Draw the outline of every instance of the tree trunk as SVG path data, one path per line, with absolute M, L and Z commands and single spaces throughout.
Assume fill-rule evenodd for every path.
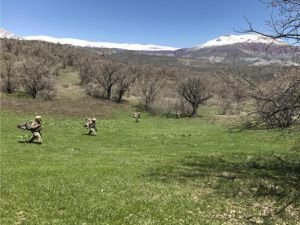
M 12 94 L 13 92 L 13 90 L 12 85 L 10 81 L 8 81 L 6 87 L 6 91 L 8 94 Z
M 31 95 L 33 99 L 34 97 L 34 100 L 37 96 L 37 92 L 38 92 L 36 88 L 34 88 L 31 90 Z
M 117 102 L 120 103 L 122 99 L 125 92 L 124 90 L 120 90 L 118 93 L 118 97 Z
M 107 90 L 107 99 L 110 100 L 111 98 L 112 86 L 109 86 Z
M 198 111 L 199 104 L 193 104 L 192 107 L 192 112 L 191 116 L 194 117 L 198 116 L 197 115 L 197 111 Z

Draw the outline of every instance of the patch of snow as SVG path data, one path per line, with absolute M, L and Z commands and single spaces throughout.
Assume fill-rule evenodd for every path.
M 18 38 L 15 34 L 8 31 L 2 28 L 0 28 L 0 38 L 12 38 L 17 39 Z
M 227 35 L 219 37 L 215 39 L 209 41 L 201 45 L 195 46 L 194 48 L 198 49 L 202 48 L 219 46 L 230 45 L 240 43 L 256 43 L 271 44 L 282 45 L 286 45 L 288 44 L 280 40 L 274 40 L 271 38 L 256 34 L 246 34 L 244 35 Z
M 129 50 L 142 51 L 160 51 L 164 50 L 173 51 L 177 50 L 178 48 L 157 45 L 147 44 L 139 44 L 121 43 L 101 42 L 92 42 L 78 39 L 68 38 L 54 38 L 54 37 L 39 35 L 41 36 L 27 36 L 23 38 L 26 40 L 37 40 L 55 43 L 66 44 L 68 44 L 76 46 L 87 47 L 108 48 L 112 48 Z
M 224 61 L 225 59 L 225 57 L 213 56 L 212 56 L 208 58 L 209 62 L 214 63 L 219 63 Z

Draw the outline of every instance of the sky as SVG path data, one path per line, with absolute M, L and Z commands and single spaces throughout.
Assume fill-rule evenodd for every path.
M 76 38 L 91 41 L 96 41 L 126 43 L 152 44 L 176 47 L 189 47 L 202 44 L 221 35 L 232 34 L 236 34 L 236 30 L 244 29 L 248 27 L 245 17 L 259 30 L 266 31 L 265 20 L 269 18 L 271 12 L 258 0 L 67 0 L 1 0 L 1 6 L 0 27 L 1 27 L 20 36 L 43 35 L 51 36 L 61 38 Z

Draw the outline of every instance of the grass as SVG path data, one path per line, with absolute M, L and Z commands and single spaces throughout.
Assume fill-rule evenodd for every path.
M 88 97 L 78 85 L 78 74 L 69 68 L 59 72 L 57 87 L 57 98 L 51 101 L 33 100 L 23 95 L 1 95 L 0 127 L 1 137 L 1 178 L 0 225 L 31 225 L 103 225 L 136 224 L 170 225 L 185 224 L 189 225 L 250 224 L 300 224 L 300 147 L 296 145 L 299 135 L 289 136 L 275 130 L 256 130 L 233 133 L 228 131 L 227 126 L 237 122 L 239 117 L 215 115 L 217 109 L 213 106 L 204 106 L 200 108 L 201 117 L 194 119 L 185 118 L 181 119 L 157 117 L 142 113 L 141 122 L 137 124 L 131 116 L 134 109 L 130 102 L 125 104 L 117 104 Z M 21 143 L 17 141 L 28 138 L 29 133 L 16 129 L 17 124 L 31 119 L 36 114 L 42 114 L 44 123 L 43 136 L 43 145 Z M 83 118 L 93 115 L 97 117 L 98 136 L 94 137 L 85 135 L 88 131 L 83 128 Z M 133 102 L 137 99 L 127 99 Z
M 56 85 L 57 93 L 56 93 L 59 99 L 69 99 L 74 100 L 82 98 L 86 98 L 85 92 L 83 88 L 80 85 L 80 78 L 79 74 L 70 67 L 63 70 L 63 69 L 60 70 L 56 81 Z
M 277 131 L 250 131 L 239 133 L 229 133 L 222 124 L 213 124 L 203 118 L 195 119 L 169 119 L 142 114 L 141 122 L 137 124 L 125 113 L 121 113 L 114 117 L 98 120 L 98 137 L 85 136 L 86 131 L 82 126 L 82 118 L 63 116 L 55 117 L 51 115 L 43 117 L 45 126 L 43 133 L 44 144 L 40 145 L 22 143 L 18 143 L 18 137 L 28 133 L 16 129 L 16 124 L 29 118 L 29 116 L 1 110 L 1 224 L 158 224 L 211 224 L 249 224 L 253 223 L 276 224 L 299 224 L 299 201 L 293 202 L 282 212 L 275 214 L 299 193 L 299 151 L 291 150 L 294 145 L 295 138 L 286 138 Z

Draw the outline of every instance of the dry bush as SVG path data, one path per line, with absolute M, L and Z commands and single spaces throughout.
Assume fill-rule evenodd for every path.
M 67 89 L 68 88 L 71 86 L 68 84 L 63 84 L 62 87 Z
M 138 78 L 138 84 L 140 88 L 142 98 L 143 98 L 145 109 L 149 110 L 156 99 L 158 95 L 162 90 L 166 81 L 165 77 L 161 76 L 161 71 L 157 68 L 150 66 L 144 66 L 142 69 L 140 76 Z
M 43 99 L 46 100 L 52 100 L 56 95 L 57 90 L 54 87 L 54 82 L 53 84 L 49 84 L 48 87 L 43 89 L 44 90 L 39 91 L 38 96 L 38 97 Z M 51 80 L 50 82 L 52 82 Z
M 214 83 L 214 93 L 217 97 L 219 101 L 219 105 L 221 109 L 221 110 L 220 114 L 224 115 L 230 113 L 235 113 L 239 114 L 241 110 L 243 101 L 246 99 L 246 96 L 243 85 L 238 74 L 232 75 L 231 73 L 224 71 L 220 71 L 217 75 L 216 79 Z
M 191 115 L 193 111 L 193 109 L 190 103 L 189 103 L 181 96 L 178 98 L 177 99 L 175 103 L 175 113 L 180 115 L 177 115 L 181 117 L 186 117 Z
M 173 115 L 175 110 L 175 106 L 174 99 L 167 99 L 159 98 L 152 104 L 150 109 L 149 110 L 152 114 L 159 115 Z
M 57 65 L 51 62 L 48 57 L 25 56 L 27 57 L 23 58 L 19 64 L 21 84 L 27 94 L 28 94 L 34 98 L 38 97 L 38 96 L 43 98 L 50 99 L 54 97 L 56 91 L 55 88 L 55 78 L 58 70 Z
M 256 122 L 250 126 L 252 127 L 260 124 L 264 124 L 269 127 L 274 128 L 286 128 L 292 126 L 300 117 L 300 78 L 299 76 L 300 72 L 299 68 L 294 68 L 287 71 L 281 71 L 281 73 L 276 76 L 272 80 L 258 83 L 258 82 L 248 79 L 244 79 L 247 90 L 249 97 L 255 101 L 256 110 L 250 114 L 256 115 Z
M 80 83 L 82 85 L 86 85 L 90 82 L 95 75 L 95 69 L 93 69 L 93 65 L 92 61 L 87 58 L 86 58 L 80 63 L 79 67 Z
M 17 76 L 18 74 L 16 58 L 13 55 L 9 54 L 3 54 L 3 56 L 0 60 L 0 67 L 1 87 L 1 91 L 11 94 L 12 93 L 19 87 L 19 77 Z
M 86 94 L 95 98 L 104 98 L 105 94 L 104 90 L 100 88 L 99 87 L 99 86 L 91 82 L 87 84 L 84 87 Z

